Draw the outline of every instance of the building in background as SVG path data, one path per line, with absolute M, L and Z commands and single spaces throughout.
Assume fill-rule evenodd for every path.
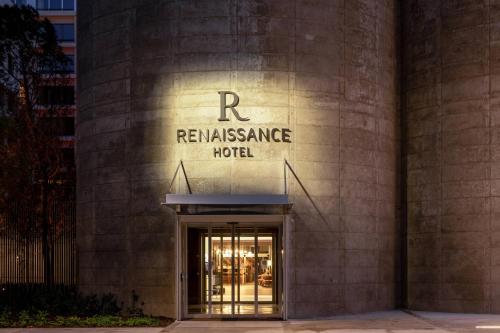
M 3 4 L 28 5 L 34 7 L 39 13 L 40 17 L 49 19 L 53 25 L 64 53 L 69 57 L 70 64 L 62 70 L 63 74 L 67 75 L 68 78 L 66 87 L 53 87 L 47 86 L 42 91 L 40 110 L 44 108 L 44 103 L 61 105 L 63 111 L 58 119 L 53 120 L 59 122 L 59 135 L 63 152 L 64 163 L 68 181 L 74 182 L 75 119 L 76 109 L 76 68 L 75 64 L 76 50 L 76 0 L 24 0 L 6 1 L 4 0 Z
M 35 109 L 44 121 L 55 122 L 55 126 L 50 126 L 51 130 L 55 129 L 59 140 L 58 144 L 62 152 L 63 163 L 60 167 L 56 176 L 48 181 L 62 194 L 63 202 L 52 202 L 54 209 L 50 209 L 48 220 L 52 221 L 50 235 L 53 235 L 52 254 L 53 283 L 77 284 L 77 250 L 75 244 L 74 202 L 75 198 L 75 163 L 74 159 L 75 139 L 75 116 L 76 112 L 75 99 L 76 73 L 75 66 L 76 44 L 75 32 L 76 16 L 76 0 L 63 0 L 29 1 L 0 0 L 0 5 L 31 6 L 37 10 L 41 18 L 47 18 L 53 25 L 60 45 L 69 60 L 67 65 L 58 69 L 56 74 L 60 74 L 61 81 L 45 81 L 41 89 L 36 89 L 38 96 L 38 102 Z M 44 267 L 43 242 L 43 235 L 40 228 L 34 227 L 28 232 L 17 227 L 16 214 L 36 216 L 37 212 L 27 209 L 15 209 L 15 214 L 7 218 L 7 225 L 15 226 L 2 228 L 0 235 L 0 284 L 19 283 L 48 283 L 46 276 L 47 267 Z M 14 102 L 8 94 L 0 92 L 0 116 L 10 108 Z M 46 110 L 55 106 L 57 110 L 54 116 L 48 117 L 44 116 Z M 47 72 L 42 72 L 42 77 L 46 76 Z M 39 223 L 35 216 L 35 225 Z M 45 82 L 54 82 L 52 85 Z

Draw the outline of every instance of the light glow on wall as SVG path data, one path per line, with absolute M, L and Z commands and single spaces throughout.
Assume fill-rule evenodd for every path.
M 199 193 L 283 193 L 284 184 L 283 161 L 291 157 L 295 137 L 293 115 L 288 88 L 288 73 L 276 74 L 279 79 L 268 81 L 263 72 L 192 72 L 175 74 L 175 84 L 161 90 L 168 92 L 162 96 L 166 121 L 162 129 L 165 133 L 166 163 L 166 174 L 173 175 L 178 162 L 183 161 L 194 192 Z M 240 99 L 235 109 L 242 118 L 248 121 L 237 120 L 236 113 L 227 110 L 227 121 L 221 121 L 221 97 L 218 91 L 228 91 L 236 93 Z M 174 191 L 178 193 L 187 191 L 183 181 L 179 178 Z M 228 96 L 227 104 L 231 105 L 232 100 Z

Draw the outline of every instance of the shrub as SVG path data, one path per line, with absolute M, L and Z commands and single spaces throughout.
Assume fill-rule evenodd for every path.
M 126 326 L 160 326 L 160 321 L 158 318 L 146 317 L 129 317 L 131 318 L 127 318 L 125 327 Z
M 135 327 L 139 326 L 144 327 L 158 326 L 168 324 L 169 321 L 161 323 L 158 318 L 148 317 L 130 317 L 126 318 L 112 315 L 98 315 L 89 317 L 67 316 L 57 316 L 50 321 L 46 312 L 40 312 L 32 316 L 27 311 L 23 311 L 18 315 L 17 319 L 12 317 L 9 313 L 3 313 L 0 317 L 0 327 L 126 327 Z
M 0 328 L 5 328 L 10 326 L 12 316 L 10 312 L 5 309 L 1 312 L 0 313 Z
M 22 311 L 26 311 L 32 314 L 36 314 L 40 312 L 50 315 L 73 316 L 117 315 L 121 312 L 121 308 L 117 303 L 115 296 L 111 294 L 96 295 L 84 296 L 78 292 L 75 286 L 69 286 L 59 285 L 49 286 L 41 284 L 7 284 L 0 287 L 0 312 L 7 311 L 14 313 L 19 313 Z M 37 319 L 41 320 L 44 318 L 40 317 Z
M 48 312 L 44 311 L 39 311 L 35 314 L 34 319 L 32 322 L 34 326 L 40 327 L 47 326 L 48 322 L 48 316 L 49 316 Z
M 131 304 L 124 312 L 125 317 L 120 316 L 122 310 L 113 294 L 93 295 L 85 296 L 78 292 L 76 287 L 71 287 L 59 285 L 54 286 L 9 284 L 0 286 L 0 327 L 27 327 L 31 326 L 38 327 L 107 327 L 130 326 L 157 326 L 169 324 L 170 320 L 166 319 L 161 322 L 158 318 L 144 316 L 142 309 L 143 303 L 139 303 L 139 296 L 132 290 Z
M 28 312 L 26 311 L 21 311 L 19 314 L 18 319 L 17 326 L 24 327 L 26 327 L 30 325 L 31 323 L 31 318 Z

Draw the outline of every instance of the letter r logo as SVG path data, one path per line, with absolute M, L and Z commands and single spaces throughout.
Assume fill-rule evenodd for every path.
M 220 96 L 220 117 L 217 119 L 220 121 L 229 121 L 229 119 L 226 113 L 226 109 L 231 109 L 232 112 L 237 119 L 241 121 L 247 121 L 250 119 L 248 118 L 241 117 L 236 109 L 236 107 L 239 103 L 239 98 L 237 94 L 233 92 L 229 91 L 219 91 L 218 93 Z M 232 95 L 233 97 L 233 101 L 232 103 L 228 105 L 226 99 L 227 94 L 228 95 Z

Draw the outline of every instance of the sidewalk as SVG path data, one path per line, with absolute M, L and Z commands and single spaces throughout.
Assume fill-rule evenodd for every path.
M 150 328 L 123 328 L 116 327 L 118 328 L 0 328 L 0 333 L 22 333 L 26 332 L 31 333 L 158 333 L 164 331 L 165 329 L 164 327 Z
M 408 313 L 401 311 L 386 311 L 357 315 L 339 316 L 326 319 L 312 320 L 290 320 L 286 322 L 272 321 L 242 321 L 238 322 L 226 321 L 185 321 L 175 323 L 165 330 L 171 333 L 269 333 L 348 333 L 354 332 L 367 333 L 440 333 L 463 332 L 482 332 L 487 333 L 500 332 L 500 315 L 451 314 L 447 313 L 417 312 Z M 488 327 L 490 328 L 475 328 L 478 326 Z M 492 329 L 491 326 L 497 326 L 497 329 Z
M 19 333 L 23 332 L 36 333 L 157 333 L 163 332 L 174 333 L 317 333 L 349 333 L 353 332 L 368 333 L 425 333 L 482 332 L 486 333 L 495 332 L 500 332 L 500 315 L 451 314 L 447 313 L 419 312 L 408 313 L 401 311 L 387 311 L 359 315 L 339 316 L 326 319 L 312 320 L 268 321 L 189 321 L 177 322 L 166 328 L 71 328 L 48 329 L 44 328 L 28 329 L 0 329 L 0 333 Z

